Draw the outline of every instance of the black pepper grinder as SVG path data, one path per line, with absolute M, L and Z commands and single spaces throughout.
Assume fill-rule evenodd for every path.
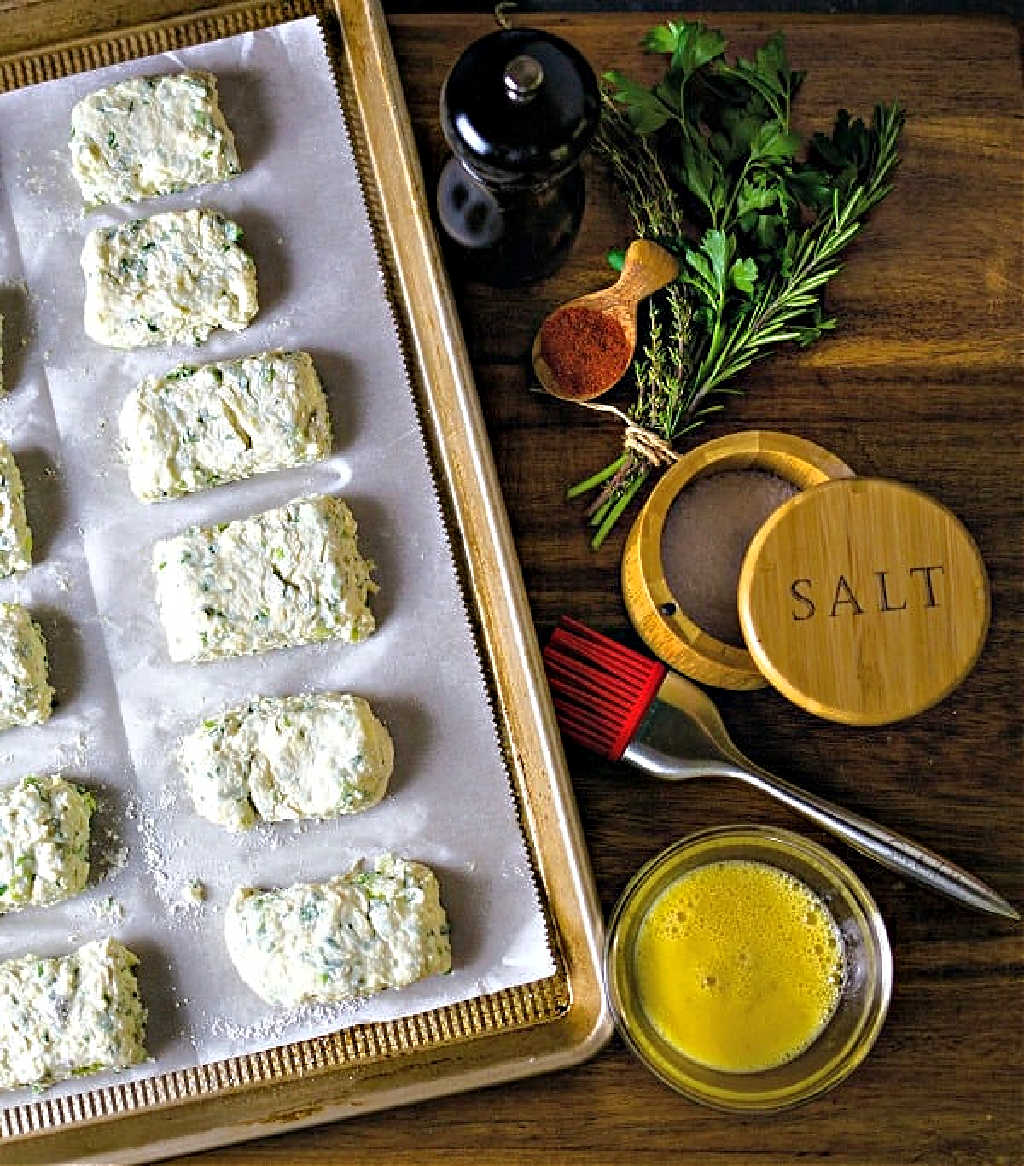
M 457 245 L 456 259 L 469 277 L 503 288 L 531 282 L 551 274 L 566 257 L 580 227 L 585 201 L 585 187 L 580 162 L 599 124 L 600 102 L 597 80 L 583 56 L 565 40 L 541 31 L 529 29 L 504 29 L 474 41 L 454 65 L 442 89 L 440 106 L 442 131 L 454 155 L 443 168 L 438 187 L 438 209 L 442 227 Z

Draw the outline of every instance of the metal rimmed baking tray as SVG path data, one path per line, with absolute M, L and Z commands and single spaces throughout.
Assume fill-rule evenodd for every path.
M 355 1025 L 321 1037 L 133 1081 L 34 1101 L 2 1111 L 0 1160 L 22 1163 L 60 1161 L 135 1162 L 267 1134 L 571 1064 L 594 1051 L 610 1031 L 598 974 L 599 917 L 524 592 L 453 303 L 429 221 L 426 196 L 385 26 L 378 10 L 361 3 L 241 4 L 0 59 L 0 87 L 7 90 L 314 15 L 320 20 L 336 75 L 385 280 L 392 301 L 466 599 L 493 701 L 555 953 L 556 973 L 542 980 L 388 1022 Z

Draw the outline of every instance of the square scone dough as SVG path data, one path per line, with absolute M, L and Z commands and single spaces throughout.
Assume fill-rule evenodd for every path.
M 6 577 L 17 572 L 27 570 L 32 563 L 32 535 L 27 521 L 22 478 L 12 453 L 5 443 L 0 442 L 0 577 Z
M 119 415 L 120 442 L 133 493 L 144 502 L 176 497 L 220 484 L 327 458 L 332 440 L 327 401 L 309 353 L 274 351 L 199 366 L 181 365 L 160 376 L 147 377 L 127 396 Z
M 146 1059 L 145 1038 L 146 1011 L 140 999 L 135 973 L 138 957 L 113 938 L 91 941 L 66 957 L 42 958 L 30 955 L 0 963 L 0 1089 L 27 1085 L 41 1086 L 106 1069 L 122 1069 Z
M 52 711 L 53 690 L 48 683 L 48 663 L 45 643 L 41 629 L 24 606 L 12 603 L 0 603 L 0 731 L 17 726 L 40 724 L 49 719 Z
M 117 348 L 203 343 L 215 327 L 240 332 L 257 313 L 257 285 L 254 261 L 241 245 L 242 228 L 218 213 L 205 209 L 166 212 L 113 227 L 98 227 L 87 234 L 81 258 L 86 284 L 84 324 L 87 335 L 100 344 Z
M 154 545 L 153 560 L 157 599 L 171 660 L 196 662 L 336 639 L 353 642 L 365 639 L 376 626 L 367 601 L 376 587 L 371 578 L 372 565 L 361 557 L 356 541 L 357 525 L 346 503 L 332 496 L 313 495 L 251 517 L 211 527 L 194 527 Z
M 87 207 L 135 200 L 177 192 L 195 186 L 227 180 L 241 171 L 234 139 L 219 106 L 216 77 L 204 71 L 188 71 L 176 74 L 130 78 L 98 90 L 79 101 L 72 109 L 70 147 L 72 168 Z
M 90 819 L 96 802 L 90 793 L 56 774 L 29 774 L 12 787 L 0 789 L 0 914 L 32 906 L 46 906 L 75 896 L 85 888 L 89 874 Z
M 449 927 L 434 873 L 423 864 L 385 853 L 371 862 L 359 862 L 347 873 L 324 882 L 263 891 L 248 887 L 237 888 L 228 904 L 225 922 L 226 948 L 241 978 L 260 998 L 273 1005 L 296 1006 L 304 1003 L 343 1001 L 406 985 L 451 969 Z
M 273 822 L 301 819 L 325 819 L 367 810 L 383 799 L 393 769 L 394 755 L 392 739 L 365 699 L 350 694 L 330 692 L 254 698 L 249 703 L 208 717 L 183 739 L 179 752 L 179 765 L 198 814 L 234 831 L 249 829 L 258 820 Z

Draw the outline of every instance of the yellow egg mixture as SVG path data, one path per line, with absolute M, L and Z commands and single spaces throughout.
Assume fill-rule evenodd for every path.
M 638 995 L 644 1012 L 662 1038 L 687 1056 L 714 1069 L 732 1072 L 758 1071 L 780 1065 L 798 1055 L 817 1037 L 834 1012 L 842 989 L 844 970 L 842 941 L 826 906 L 809 888 L 789 873 L 758 861 L 728 860 L 709 863 L 684 874 L 659 896 L 640 925 L 635 954 Z

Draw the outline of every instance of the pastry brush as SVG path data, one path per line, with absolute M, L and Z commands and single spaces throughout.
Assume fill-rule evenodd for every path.
M 926 848 L 863 817 L 788 783 L 750 762 L 731 741 L 715 705 L 701 689 L 659 663 L 604 636 L 576 620 L 564 618 L 543 653 L 558 722 L 566 737 L 612 760 L 623 759 L 649 773 L 669 781 L 716 775 L 736 778 L 761 790 L 894 872 L 982 911 L 1019 921 L 1019 912 L 983 882 Z

